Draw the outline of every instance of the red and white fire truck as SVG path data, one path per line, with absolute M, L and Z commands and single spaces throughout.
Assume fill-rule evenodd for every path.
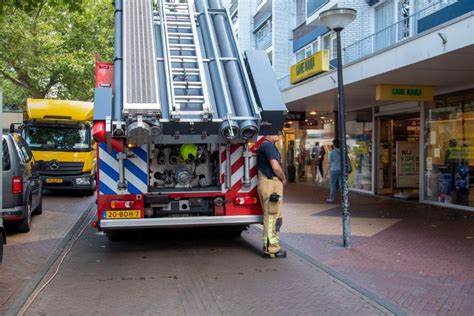
M 228 13 L 218 0 L 175 1 L 171 0 L 115 0 L 115 63 L 96 62 L 96 81 L 93 136 L 98 143 L 98 187 L 97 219 L 93 225 L 104 232 L 110 237 L 119 230 L 179 226 L 231 226 L 243 230 L 247 225 L 262 222 L 262 211 L 258 200 L 255 150 L 264 135 L 278 134 L 282 130 L 286 108 L 265 51 L 247 51 L 242 55 L 237 48 Z

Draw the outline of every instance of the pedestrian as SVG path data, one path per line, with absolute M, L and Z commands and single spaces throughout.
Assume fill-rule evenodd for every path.
M 258 179 L 258 184 L 257 188 L 264 215 L 263 226 L 263 241 L 264 257 L 269 258 L 282 258 L 286 257 L 286 251 L 282 249 L 279 244 L 279 234 L 282 223 L 282 214 L 281 212 L 283 200 L 283 187 L 287 182 L 286 178 L 281 166 L 281 156 L 275 144 L 280 140 L 280 135 L 266 136 L 264 141 L 260 146 L 257 155 Z
M 333 142 L 333 148 L 329 154 L 329 161 L 330 183 L 330 192 L 329 196 L 327 200 L 328 203 L 333 203 L 335 198 L 337 189 L 341 187 L 341 166 L 340 157 L 339 140 L 334 138 Z
M 316 182 L 318 172 L 319 160 L 321 149 L 319 142 L 315 142 L 315 148 L 314 146 L 311 153 L 312 163 L 313 182 Z M 322 177 L 322 172 L 321 175 Z
M 324 177 L 323 164 L 326 152 L 326 151 L 324 147 L 325 146 L 321 146 L 319 153 L 318 166 L 321 176 L 322 179 Z

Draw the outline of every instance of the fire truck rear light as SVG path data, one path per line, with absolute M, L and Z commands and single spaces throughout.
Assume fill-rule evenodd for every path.
M 239 205 L 253 205 L 257 203 L 257 199 L 256 197 L 252 197 L 249 196 L 245 197 L 238 197 L 234 198 L 234 204 Z
M 23 190 L 23 184 L 22 177 L 18 176 L 14 176 L 12 180 L 12 193 L 15 194 L 22 194 Z
M 112 200 L 110 203 L 111 210 L 112 209 L 130 209 L 135 207 L 135 201 L 128 201 L 116 200 Z

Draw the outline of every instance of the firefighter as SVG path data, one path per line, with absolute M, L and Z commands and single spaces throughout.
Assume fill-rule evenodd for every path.
M 264 142 L 261 144 L 257 154 L 258 180 L 258 192 L 264 214 L 263 233 L 263 241 L 264 257 L 271 258 L 282 258 L 286 257 L 286 251 L 280 248 L 279 241 L 279 234 L 282 223 L 282 216 L 281 212 L 283 199 L 283 187 L 287 181 L 281 166 L 281 156 L 275 144 L 280 138 L 279 134 L 278 135 L 266 136 Z

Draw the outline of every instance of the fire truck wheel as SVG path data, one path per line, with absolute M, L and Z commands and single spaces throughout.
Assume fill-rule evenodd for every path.
M 105 233 L 109 241 L 114 242 L 120 241 L 122 239 L 122 235 L 120 231 L 116 231 L 112 230 L 113 231 L 108 230 L 110 231 L 106 231 Z
M 247 226 L 238 226 L 234 227 L 229 227 L 225 232 L 225 236 L 231 239 L 239 238 L 240 237 L 242 232 L 247 229 Z

